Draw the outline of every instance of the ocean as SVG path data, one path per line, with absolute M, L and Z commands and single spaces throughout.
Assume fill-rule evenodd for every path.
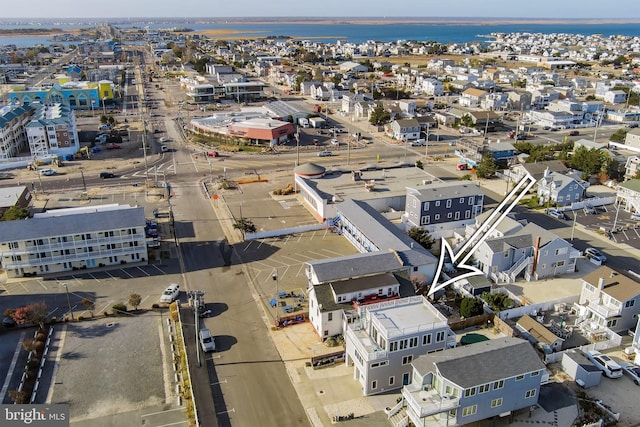
M 155 29 L 188 28 L 198 31 L 207 30 L 235 31 L 234 35 L 241 37 L 259 36 L 264 37 L 288 36 L 298 38 L 306 38 L 325 43 L 334 43 L 339 40 L 357 43 L 372 40 L 386 42 L 401 40 L 434 41 L 442 43 L 462 43 L 476 41 L 488 41 L 484 36 L 494 32 L 511 33 L 519 32 L 538 33 L 560 33 L 589 35 L 598 34 L 609 36 L 621 35 L 635 37 L 640 36 L 640 25 L 608 23 L 596 24 L 577 21 L 570 23 L 551 23 L 547 24 L 513 23 L 482 25 L 438 23 L 350 24 L 294 23 L 275 22 L 271 23 L 232 23 L 218 22 L 208 24 L 183 22 L 169 23 L 148 22 L 136 24 L 123 23 L 114 25 L 124 28 L 129 27 L 143 27 L 148 26 Z M 12 37 L 0 37 L 0 45 L 14 44 L 20 47 L 34 46 L 38 44 L 47 45 L 51 43 L 46 36 Z M 14 26 L 0 25 L 0 28 L 17 28 Z M 231 36 L 225 34 L 225 39 Z

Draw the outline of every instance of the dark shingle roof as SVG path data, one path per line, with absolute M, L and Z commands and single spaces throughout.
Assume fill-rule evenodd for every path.
M 491 340 L 421 356 L 414 360 L 412 364 L 421 375 L 438 370 L 444 378 L 465 389 L 503 379 L 509 378 L 526 373 L 543 370 L 545 366 L 529 342 L 518 338 L 506 337 Z

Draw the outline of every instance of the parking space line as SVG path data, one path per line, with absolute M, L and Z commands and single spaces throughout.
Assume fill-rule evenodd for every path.
M 640 234 L 638 232 L 636 228 L 633 229 L 633 230 L 636 234 L 638 237 L 639 238 L 640 238 Z
M 313 232 L 310 237 L 310 240 L 313 240 L 314 236 L 315 238 L 316 231 L 313 231 Z
M 316 258 L 311 257 L 301 254 L 296 254 L 297 256 L 308 259 L 309 260 L 313 260 Z M 305 261 L 300 261 L 303 262 Z
M 244 251 L 246 252 L 247 248 L 248 250 L 249 248 L 253 242 L 253 240 L 252 240 L 250 241 L 246 244 L 246 245 L 243 250 Z
M 622 232 L 626 239 L 629 240 L 630 240 L 624 229 L 623 228 Z
M 80 285 L 83 283 L 80 279 L 74 276 L 72 276 L 73 279 L 77 281 Z
M 37 280 L 38 283 L 46 290 L 48 289 L 45 285 L 41 280 Z
M 114 280 L 118 280 L 121 278 L 114 276 L 107 271 L 104 272 L 112 279 Z
M 28 288 L 25 286 L 23 282 L 19 282 L 20 286 L 22 286 L 23 289 L 28 293 L 30 292 Z
M 123 269 L 121 269 L 119 270 L 123 272 L 131 278 L 134 278 L 134 276 L 129 273 L 125 270 Z
M 136 268 L 138 269 L 146 275 L 147 275 L 148 278 L 151 275 L 144 270 L 138 266 Z
M 257 248 L 258 249 L 260 248 L 265 241 L 266 240 L 262 239 L 261 238 L 260 243 Z
M 12 378 L 14 370 L 18 361 L 18 358 L 21 352 L 22 346 L 23 341 L 26 334 L 26 330 L 23 330 L 19 339 L 10 364 L 7 375 L 4 382 L 1 390 L 0 391 L 0 399 L 4 400 L 6 394 Z
M 183 411 L 186 409 L 183 407 L 177 407 L 179 408 L 170 409 L 165 411 L 161 411 L 145 414 L 141 414 L 141 416 L 142 418 L 151 416 L 159 414 L 165 414 L 169 412 L 176 411 Z
M 7 294 L 11 295 L 11 293 L 6 286 L 6 285 L 3 284 L 2 286 Z
M 278 274 L 280 278 L 284 278 L 284 277 L 288 271 L 290 267 L 289 265 L 284 269 L 286 270 L 282 273 L 278 273 Z
M 264 263 L 260 261 L 255 261 L 251 264 L 259 264 L 267 268 L 268 269 L 273 269 L 274 267 L 268 264 Z M 253 268 L 259 271 L 262 271 L 262 269 L 257 268 Z
M 294 264 L 302 263 L 305 261 L 301 261 L 295 258 L 290 257 L 286 256 L 282 256 L 282 258 L 284 258 L 290 260 L 294 262 Z
M 327 258 L 331 257 L 329 255 L 321 254 L 316 252 L 310 251 L 309 253 L 317 255 L 321 257 L 322 258 Z
M 344 256 L 343 254 L 324 248 L 322 248 L 322 250 L 329 253 L 337 256 L 340 257 Z
M 304 270 L 305 264 L 301 264 L 296 275 L 296 277 L 299 277 Z
M 109 307 L 114 301 L 115 300 L 112 300 L 110 301 L 101 309 L 96 313 L 99 314 L 101 313 Z
M 158 267 L 154 264 L 152 264 L 153 267 L 162 273 L 162 274 L 167 275 L 167 273 Z
M 98 282 L 99 282 L 101 281 L 94 276 L 93 275 L 92 273 L 88 273 L 89 276 Z
M 47 317 L 51 316 L 54 313 L 60 308 L 58 307 L 56 307 L 56 308 L 50 311 L 49 312 L 48 314 L 47 312 Z

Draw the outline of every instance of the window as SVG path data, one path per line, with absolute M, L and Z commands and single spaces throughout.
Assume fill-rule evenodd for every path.
M 424 335 L 422 338 L 422 345 L 427 345 L 431 344 L 431 334 L 427 334 L 429 335 Z
M 440 219 L 440 214 L 435 214 L 434 218 L 436 222 L 437 221 Z
M 533 372 L 529 375 L 532 377 L 534 377 L 540 375 L 540 371 L 535 371 L 537 372 Z
M 389 386 L 392 386 L 393 385 L 395 381 L 395 377 L 394 376 L 390 376 L 392 377 L 389 377 Z
M 406 365 L 412 362 L 413 355 L 409 355 L 408 356 L 404 356 L 402 360 L 402 364 L 405 365 Z
M 377 387 L 377 382 L 375 379 L 373 382 L 372 380 L 371 387 L 372 389 L 376 389 Z
M 504 386 L 504 380 L 500 380 L 493 383 L 493 389 L 495 390 L 502 389 Z
M 480 394 L 488 392 L 490 389 L 490 384 L 483 384 L 478 387 L 478 393 Z
M 610 328 L 615 327 L 617 324 L 617 319 L 613 319 L 607 322 L 607 327 Z
M 454 218 L 455 220 L 459 220 L 460 218 L 460 212 L 456 211 L 458 212 L 455 212 Z
M 452 218 L 452 213 L 450 212 L 447 213 L 447 218 L 450 219 Z
M 451 208 L 452 204 L 451 198 L 450 200 L 449 198 L 446 202 L 446 207 L 447 209 Z
M 633 307 L 635 304 L 635 299 L 630 300 L 626 301 L 624 307 L 626 308 Z
M 423 205 L 423 209 L 425 212 L 429 210 L 430 204 L 429 202 L 425 202 Z
M 469 219 L 471 216 L 471 212 L 470 210 L 466 210 L 465 213 L 465 219 Z
M 396 341 L 392 342 L 391 341 L 389 351 L 392 352 L 397 351 L 398 349 L 398 342 Z
M 459 203 L 461 204 L 464 204 L 464 198 L 463 197 L 459 199 Z
M 445 336 L 445 332 L 443 331 L 438 331 L 436 335 L 436 342 L 440 342 L 444 341 Z
M 464 417 L 476 414 L 477 410 L 477 405 L 474 405 L 466 407 L 463 410 L 462 416 Z
M 507 258 L 509 257 L 509 252 L 508 250 L 504 252 L 504 257 Z
M 421 225 L 426 225 L 430 223 L 430 215 L 426 215 L 421 218 Z
M 329 312 L 331 313 L 328 313 L 328 321 L 332 321 L 333 319 L 333 313 Z
M 493 408 L 497 407 L 502 406 L 503 398 L 498 398 L 491 401 L 491 408 Z
M 516 375 L 515 381 L 520 381 L 524 379 L 524 375 L 518 375 L 517 377 Z
M 468 201 L 468 205 L 472 206 L 474 203 L 474 197 L 469 197 Z
M 525 394 L 525 398 L 531 398 L 536 396 L 536 389 L 530 389 L 532 390 L 528 390 Z
M 438 200 L 439 201 L 435 201 L 435 206 L 438 207 L 440 206 L 440 201 Z
M 465 397 L 467 397 L 474 396 L 476 393 L 476 388 L 474 387 L 475 388 L 466 389 L 465 392 Z
M 414 348 L 418 346 L 418 337 L 413 337 L 409 339 L 409 348 Z

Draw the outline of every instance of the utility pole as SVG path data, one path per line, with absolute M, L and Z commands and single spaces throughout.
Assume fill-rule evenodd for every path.
M 275 319 L 276 321 L 275 323 L 276 329 L 279 325 L 278 302 L 279 298 L 278 293 L 278 279 L 277 270 L 274 269 L 273 273 L 272 274 L 272 278 L 275 282 L 276 286 L 275 299 L 276 302 L 275 307 Z
M 86 192 L 87 190 L 85 179 L 84 172 L 83 174 L 83 169 L 84 168 L 80 167 L 80 171 L 83 185 L 83 191 Z
M 142 136 L 143 150 L 145 169 L 145 180 L 146 178 L 145 186 L 146 186 L 149 179 L 148 170 L 147 150 L 146 141 L 146 122 L 142 116 L 142 112 L 141 115 L 141 120 L 143 125 Z

